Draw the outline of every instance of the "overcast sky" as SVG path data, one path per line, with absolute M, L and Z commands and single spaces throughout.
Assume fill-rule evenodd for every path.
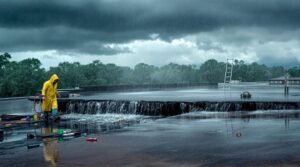
M 60 62 L 67 61 L 71 62 L 78 61 L 84 64 L 97 60 L 107 63 L 113 63 L 124 66 L 133 66 L 140 62 L 160 66 L 171 62 L 181 64 L 193 64 L 198 65 L 211 58 L 224 61 L 228 58 L 243 60 L 248 63 L 255 62 L 264 63 L 268 65 L 298 66 L 300 61 L 300 0 L 294 0 L 44 0 L 0 0 L 0 53 L 9 52 L 16 61 L 31 57 L 40 59 L 44 67 L 55 66 Z

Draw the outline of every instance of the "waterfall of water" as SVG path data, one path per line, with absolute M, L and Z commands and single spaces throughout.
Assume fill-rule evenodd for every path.
M 169 116 L 172 115 L 177 115 L 183 113 L 185 113 L 191 111 L 192 107 L 189 103 L 166 102 L 156 102 L 136 101 L 71 101 L 66 104 L 66 113 L 93 114 L 113 113 L 130 114 L 153 115 Z
M 138 114 L 142 115 L 163 116 L 169 116 L 176 115 L 193 111 L 226 111 L 230 112 L 237 111 L 244 111 L 267 110 L 295 110 L 300 109 L 300 102 L 167 102 L 145 101 L 96 101 L 81 100 L 77 101 L 69 101 L 66 105 L 66 113 L 92 114 L 114 113 L 125 114 Z

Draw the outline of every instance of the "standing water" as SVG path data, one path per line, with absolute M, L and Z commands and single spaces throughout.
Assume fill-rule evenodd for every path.
M 225 112 L 219 110 L 226 110 L 226 105 L 220 102 L 204 107 L 198 107 L 190 103 L 200 97 L 207 100 L 212 100 L 211 97 L 218 95 L 220 99 L 223 92 L 217 89 L 180 90 L 136 93 L 124 93 L 100 94 L 84 97 L 85 99 L 97 97 L 111 99 L 107 101 L 92 101 L 69 103 L 67 109 L 67 114 L 63 115 L 60 123 L 44 124 L 46 123 L 26 124 L 4 127 L 4 137 L 0 143 L 0 160 L 2 165 L 7 166 L 141 166 L 296 166 L 300 164 L 300 120 L 299 116 L 300 110 L 296 109 L 283 109 L 284 105 L 259 106 L 264 110 Z M 148 98 L 165 101 L 170 97 L 180 102 L 172 106 L 186 112 L 182 114 L 170 116 L 156 116 L 157 111 L 171 110 L 157 101 L 151 102 L 136 100 L 140 96 L 144 100 Z M 258 100 L 271 96 L 275 99 L 279 91 L 272 92 L 271 89 L 264 92 L 264 88 L 251 91 Z M 28 107 L 28 111 L 15 108 L 15 104 L 11 103 L 12 107 L 3 103 L 4 108 L 14 108 L 12 113 L 33 113 L 33 104 L 16 101 Z M 56 134 L 66 134 L 66 132 L 80 132 L 80 136 L 61 136 Z M 140 109 L 151 111 L 149 116 L 137 114 Z M 292 91 L 290 101 L 297 101 L 297 91 Z M 114 98 L 127 97 L 128 101 L 113 101 Z M 238 95 L 240 87 L 231 93 Z M 87 142 L 88 138 L 96 139 L 96 142 Z M 186 96 L 187 101 L 179 101 Z M 175 93 L 179 97 L 174 97 Z M 8 114 L 4 110 L 2 113 Z

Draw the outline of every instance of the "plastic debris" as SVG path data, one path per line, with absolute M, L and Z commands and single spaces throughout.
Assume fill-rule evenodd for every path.
M 73 132 L 64 133 L 62 134 L 64 138 L 65 137 L 74 136 L 74 137 L 82 135 L 80 134 L 82 133 L 75 131 L 71 131 Z
M 35 135 L 30 133 L 27 134 L 27 139 L 31 139 L 35 138 Z
M 39 125 L 36 123 L 34 123 L 34 127 L 35 129 L 39 128 Z
M 64 130 L 63 129 L 59 129 L 57 133 L 59 134 L 63 134 L 64 132 Z
M 10 127 L 14 125 L 10 123 L 9 123 L 3 125 L 6 127 Z
M 87 140 L 85 141 L 92 142 L 97 142 L 97 138 L 95 137 L 89 137 L 85 139 Z
M 33 115 L 34 121 L 37 121 L 38 119 L 38 115 L 36 114 Z
M 21 118 L 25 118 L 28 116 L 24 115 L 19 116 L 21 115 L 1 115 L 2 122 L 3 121 L 15 121 L 23 119 Z
M 63 135 L 56 133 L 50 133 L 46 134 L 37 134 L 36 137 L 39 138 L 53 138 L 60 137 Z
M 31 149 L 36 148 L 40 146 L 40 144 L 31 144 L 26 146 L 28 147 L 26 148 Z
M 77 137 L 81 136 L 81 132 L 77 131 L 69 130 L 57 129 L 59 130 L 55 133 L 41 134 L 36 134 L 35 137 L 38 138 L 62 138 L 73 137 Z M 33 136 L 28 136 L 31 137 Z

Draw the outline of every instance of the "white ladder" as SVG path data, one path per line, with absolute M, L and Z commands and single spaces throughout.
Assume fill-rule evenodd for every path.
M 230 88 L 230 86 L 232 78 L 233 64 L 234 60 L 232 59 L 227 59 L 226 67 L 225 71 L 224 82 L 223 88 L 225 89 L 226 88 Z

